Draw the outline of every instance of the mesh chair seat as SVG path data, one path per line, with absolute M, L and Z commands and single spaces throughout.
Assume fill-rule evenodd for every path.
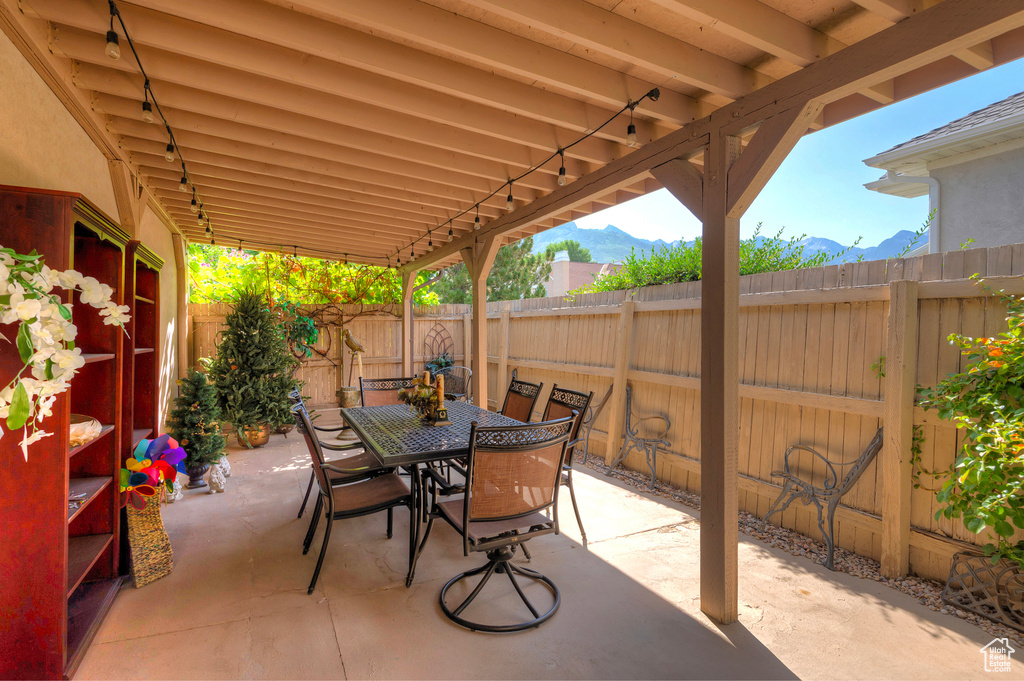
M 334 486 L 332 490 L 334 499 L 334 513 L 339 514 L 345 514 L 360 510 L 369 510 L 378 506 L 384 507 L 395 504 L 410 495 L 410 488 L 395 472 L 349 485 Z
M 552 520 L 540 512 L 535 512 L 523 517 L 511 519 L 504 519 L 493 521 L 470 521 L 468 531 L 469 538 L 475 542 L 482 542 L 509 532 L 529 530 L 531 527 L 550 524 Z M 464 512 L 464 499 L 456 499 L 437 503 L 437 507 L 446 518 L 457 530 L 462 531 Z
M 373 474 L 375 470 L 382 470 L 376 458 L 371 454 L 361 451 L 350 456 L 326 462 L 332 466 L 345 469 L 364 468 L 370 469 L 365 473 L 343 473 L 327 470 L 327 474 L 334 484 L 346 479 L 353 478 L 353 479 L 367 477 Z

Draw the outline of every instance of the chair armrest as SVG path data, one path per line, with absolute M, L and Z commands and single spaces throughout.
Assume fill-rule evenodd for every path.
M 648 421 L 659 420 L 663 422 L 664 426 L 660 431 L 656 438 L 642 438 L 645 439 L 661 439 L 666 435 L 671 426 L 670 420 L 666 416 L 660 415 L 651 415 L 638 419 L 633 423 L 634 429 L 638 429 L 639 425 Z
M 835 487 L 838 481 L 837 473 L 832 462 L 823 455 L 814 449 L 810 447 L 802 445 L 793 445 L 786 450 L 784 458 L 784 473 L 792 475 L 789 462 L 789 458 L 792 452 L 797 451 L 805 451 L 809 452 L 822 461 L 826 467 L 826 474 L 824 486 L 824 490 L 830 490 Z
M 336 432 L 351 428 L 346 424 L 337 426 L 319 426 L 313 425 L 314 430 L 325 432 Z
M 354 449 L 363 448 L 364 446 L 362 442 L 358 442 L 349 444 L 334 444 L 321 442 L 320 444 L 322 449 L 333 451 L 346 451 Z
M 424 485 L 425 486 L 428 479 L 432 480 L 441 490 L 441 494 L 446 495 L 461 493 L 465 490 L 465 484 L 451 483 L 436 469 L 427 467 L 421 473 Z
M 371 468 L 367 466 L 351 469 L 340 468 L 329 463 L 325 463 L 320 466 L 324 470 L 344 474 L 349 474 L 366 472 L 371 470 Z

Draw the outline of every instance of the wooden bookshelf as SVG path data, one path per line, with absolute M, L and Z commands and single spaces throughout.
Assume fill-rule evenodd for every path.
M 59 396 L 42 428 L 54 434 L 33 445 L 25 462 L 15 433 L 0 439 L 0 460 L 6 462 L 0 481 L 0 498 L 17 501 L 0 505 L 0 562 L 5 572 L 0 584 L 0 608 L 4 622 L 0 639 L 0 678 L 58 679 L 71 677 L 118 592 L 123 575 L 119 471 L 136 437 L 158 432 L 157 384 L 159 272 L 163 262 L 135 240 L 131 241 L 120 227 L 79 194 L 0 186 L 0 212 L 5 226 L 2 244 L 24 254 L 36 249 L 53 270 L 75 269 L 112 287 L 115 302 L 129 306 L 132 319 L 128 338 L 118 327 L 104 324 L 98 310 L 77 300 L 77 294 L 64 294 L 65 302 L 72 302 L 77 341 L 86 362 L 72 381 L 70 390 Z M 68 441 L 71 413 L 89 416 L 103 424 L 98 438 L 72 449 Z M 15 345 L 0 342 L 0 375 L 12 375 L 22 367 Z M 70 510 L 67 503 L 70 492 L 86 493 L 79 508 Z M 13 339 L 16 327 L 0 325 L 0 334 Z

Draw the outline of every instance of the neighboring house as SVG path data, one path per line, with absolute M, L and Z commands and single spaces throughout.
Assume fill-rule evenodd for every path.
M 974 239 L 973 247 L 987 247 L 1024 242 L 1024 91 L 912 139 L 864 161 L 869 166 L 885 170 L 886 176 L 865 185 L 868 189 L 891 195 L 911 198 L 926 195 L 930 196 L 930 210 L 935 212 L 928 236 L 927 252 L 935 253 L 956 250 L 969 239 Z
M 606 273 L 618 271 L 619 264 L 571 262 L 567 251 L 556 252 L 551 268 L 551 274 L 545 283 L 546 293 L 548 297 L 562 296 L 571 291 L 583 286 L 591 284 L 597 277 Z

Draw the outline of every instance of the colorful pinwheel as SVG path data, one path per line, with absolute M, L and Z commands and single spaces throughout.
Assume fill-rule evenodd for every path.
M 121 507 L 124 507 L 130 500 L 134 508 L 141 510 L 147 505 L 145 497 L 154 496 L 157 492 L 156 488 L 149 484 L 149 476 L 143 472 L 135 472 L 122 468 L 120 474 Z
M 147 479 L 147 484 L 154 486 L 164 484 L 169 492 L 171 491 L 178 472 L 185 473 L 184 461 L 186 453 L 170 435 L 164 434 L 153 440 L 144 439 L 139 442 L 133 453 L 133 458 L 129 458 L 126 463 L 127 468 L 130 472 L 145 474 Z

